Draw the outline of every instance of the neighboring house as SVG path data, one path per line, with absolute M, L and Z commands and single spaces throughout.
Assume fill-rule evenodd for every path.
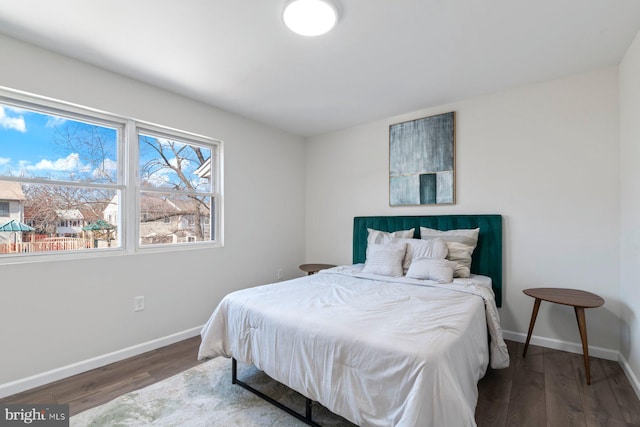
M 0 226 L 12 220 L 19 222 L 23 222 L 24 218 L 24 208 L 25 196 L 22 190 L 21 184 L 17 182 L 7 181 L 0 181 Z M 18 233 L 0 232 L 0 243 L 22 242 L 22 233 Z
M 211 225 L 209 211 L 201 208 L 199 214 L 201 218 L 197 218 L 193 200 L 172 200 L 159 195 L 142 194 L 140 202 L 140 219 L 139 228 L 141 245 L 155 244 L 191 242 L 211 239 Z M 113 225 L 117 227 L 118 203 L 118 197 L 114 196 L 103 212 L 103 219 Z M 198 221 L 201 232 L 197 233 Z
M 201 178 L 205 179 L 211 179 L 211 158 L 209 158 L 197 169 L 193 172 Z
M 77 209 L 68 209 L 66 210 L 57 210 L 55 211 L 58 218 L 56 229 L 56 235 L 59 237 L 73 237 L 75 238 L 80 237 L 84 234 L 82 228 L 87 224 L 83 214 Z
M 116 227 L 118 226 L 118 216 L 119 212 L 118 201 L 118 197 L 116 194 L 110 201 L 105 208 L 102 213 L 102 219 Z

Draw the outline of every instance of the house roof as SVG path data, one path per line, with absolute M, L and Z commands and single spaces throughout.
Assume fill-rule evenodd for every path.
M 211 158 L 209 158 L 193 172 L 197 175 L 201 178 L 211 178 Z
M 26 224 L 24 224 L 13 219 L 8 222 L 4 224 L 0 225 L 0 232 L 27 232 L 34 231 L 35 229 Z
M 59 219 L 66 220 L 80 220 L 84 219 L 84 217 L 80 210 L 76 209 L 69 209 L 65 210 L 56 210 L 56 213 Z
M 195 211 L 194 206 L 194 201 L 190 199 L 182 200 L 178 198 L 169 199 L 163 195 L 159 194 L 142 193 L 140 199 L 140 213 L 144 215 L 146 221 L 152 221 L 163 218 L 179 215 L 187 215 L 191 214 Z M 118 205 L 118 197 L 114 196 L 108 206 L 112 209 Z M 202 205 L 198 204 L 201 215 L 206 215 L 209 213 Z
M 244 1 L 230 0 L 188 2 L 145 0 L 78 1 L 74 0 L 0 1 L 0 33 L 62 54 L 299 135 L 312 136 L 497 91 L 537 83 L 619 64 L 640 28 L 640 0 L 455 0 L 336 0 L 340 15 L 335 29 L 317 38 L 298 36 L 284 27 L 281 14 L 284 1 Z
M 9 200 L 22 201 L 26 200 L 24 193 L 23 193 L 21 184 L 17 182 L 9 181 L 0 181 L 0 200 Z

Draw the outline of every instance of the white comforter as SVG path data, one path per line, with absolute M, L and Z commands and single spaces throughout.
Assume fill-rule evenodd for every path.
M 492 334 L 491 356 L 493 368 L 508 367 L 509 357 L 500 331 L 498 315 L 491 290 L 468 281 L 444 285 L 404 278 L 392 279 L 379 276 L 361 276 L 359 268 L 339 267 L 310 276 L 234 292 L 226 296 L 216 309 L 203 329 L 198 358 L 230 357 L 254 365 L 270 376 L 360 426 L 473 426 L 478 384 L 488 365 L 487 330 Z

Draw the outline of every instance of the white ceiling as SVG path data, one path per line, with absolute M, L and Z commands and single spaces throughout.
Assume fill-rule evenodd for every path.
M 280 18 L 283 0 L 0 0 L 0 32 L 5 34 L 196 99 L 209 104 L 303 136 L 310 136 L 489 92 L 565 76 L 619 63 L 640 27 L 640 0 L 336 0 L 341 16 L 334 31 L 313 39 L 296 35 L 285 28 Z

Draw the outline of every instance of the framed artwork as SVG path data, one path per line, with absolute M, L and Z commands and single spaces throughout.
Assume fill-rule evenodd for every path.
M 389 133 L 390 170 L 389 174 L 390 206 L 455 204 L 455 111 L 442 114 L 391 125 Z

